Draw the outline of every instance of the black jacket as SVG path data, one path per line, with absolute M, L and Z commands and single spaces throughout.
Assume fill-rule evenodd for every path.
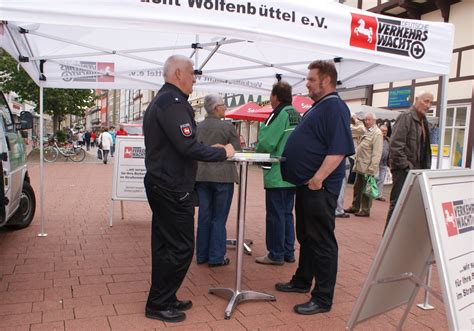
M 194 112 L 187 100 L 188 96 L 172 84 L 166 83 L 160 90 L 146 110 L 143 121 L 143 128 L 145 139 L 145 164 L 147 171 L 147 177 L 155 184 L 165 189 L 177 192 L 191 192 L 194 188 L 197 166 L 197 161 L 203 161 L 214 162 L 226 160 L 226 153 L 224 149 L 211 147 L 199 143 L 196 139 L 196 124 L 194 118 Z

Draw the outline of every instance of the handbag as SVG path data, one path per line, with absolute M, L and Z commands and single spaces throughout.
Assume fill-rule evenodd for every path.
M 100 160 L 102 160 L 103 156 L 102 155 L 102 151 L 103 150 L 99 149 L 97 151 L 97 158 Z
M 372 175 L 368 175 L 366 174 L 365 176 L 366 184 L 364 188 L 363 194 L 364 194 L 370 198 L 373 199 L 377 199 L 375 198 L 379 197 L 379 192 L 375 177 Z

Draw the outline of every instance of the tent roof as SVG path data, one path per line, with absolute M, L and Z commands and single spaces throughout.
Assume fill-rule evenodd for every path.
M 378 15 L 335 3 L 303 0 L 281 1 L 228 0 L 224 1 L 180 0 L 169 1 L 131 0 L 112 1 L 108 0 L 1 0 L 0 5 L 0 46 L 16 58 L 23 60 L 22 65 L 36 82 L 44 87 L 117 89 L 122 88 L 156 89 L 163 84 L 162 65 L 170 54 L 182 54 L 193 58 L 197 69 L 203 70 L 195 86 L 196 90 L 242 93 L 268 93 L 278 74 L 292 85 L 294 93 L 307 92 L 304 83 L 308 64 L 315 59 L 335 59 L 341 87 L 350 87 L 376 83 L 448 74 L 451 59 L 454 29 L 452 24 L 406 20 Z

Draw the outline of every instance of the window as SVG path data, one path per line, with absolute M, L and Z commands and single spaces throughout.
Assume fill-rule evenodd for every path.
M 14 125 L 11 114 L 5 99 L 2 94 L 0 98 L 0 113 L 2 122 L 6 132 L 14 132 Z
M 459 105 L 457 106 L 451 106 L 447 108 L 446 115 L 446 126 L 444 140 L 444 145 L 449 147 L 450 165 L 456 167 L 465 167 L 465 161 L 468 133 L 468 124 L 470 113 L 470 107 L 466 105 Z

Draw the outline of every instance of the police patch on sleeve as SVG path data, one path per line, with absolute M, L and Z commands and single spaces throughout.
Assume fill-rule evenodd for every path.
M 190 137 L 192 133 L 191 125 L 188 123 L 180 125 L 180 129 L 182 134 L 186 137 Z

